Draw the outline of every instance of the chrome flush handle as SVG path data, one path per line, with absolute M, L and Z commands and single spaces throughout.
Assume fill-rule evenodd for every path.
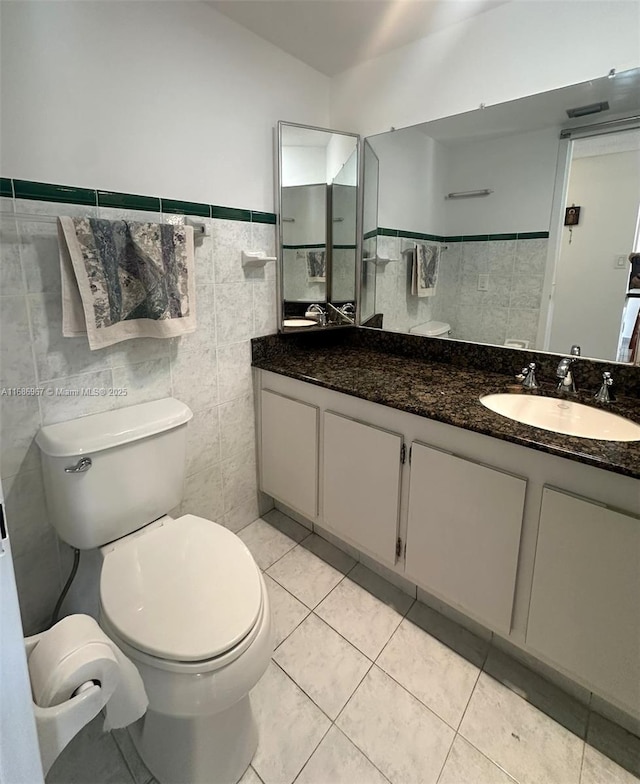
M 91 468 L 92 464 L 91 458 L 87 457 L 82 457 L 75 466 L 67 467 L 64 469 L 65 473 L 83 473 L 87 471 Z

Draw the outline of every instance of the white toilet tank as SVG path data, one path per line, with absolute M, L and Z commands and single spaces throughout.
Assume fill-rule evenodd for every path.
M 193 414 L 186 405 L 173 397 L 93 415 L 62 423 L 42 427 L 35 438 L 41 451 L 46 497 L 51 523 L 64 541 L 78 549 L 93 549 L 129 534 L 172 510 L 182 498 L 186 450 L 186 427 Z

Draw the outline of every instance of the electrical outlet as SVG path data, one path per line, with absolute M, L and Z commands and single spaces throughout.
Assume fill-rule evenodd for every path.
M 619 254 L 614 257 L 614 268 L 619 269 L 626 269 L 629 263 L 627 257 L 623 254 Z
M 486 274 L 478 274 L 478 280 L 477 291 L 488 291 L 489 287 L 489 276 Z

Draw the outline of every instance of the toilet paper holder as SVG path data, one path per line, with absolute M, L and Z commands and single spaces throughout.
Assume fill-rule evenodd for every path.
M 44 708 L 33 702 L 33 706 L 44 776 L 45 776 L 58 756 L 75 735 L 98 714 L 107 702 L 107 698 L 100 684 L 88 680 L 75 690 L 72 697 L 58 705 Z M 24 638 L 25 650 L 28 657 L 45 633 Z

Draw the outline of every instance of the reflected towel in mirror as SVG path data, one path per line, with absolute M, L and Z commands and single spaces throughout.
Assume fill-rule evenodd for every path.
M 439 246 L 416 243 L 411 255 L 412 264 L 411 283 L 411 293 L 419 297 L 426 297 L 433 296 L 435 293 L 439 264 L 440 250 Z
M 326 254 L 324 250 L 314 250 L 310 251 L 307 251 L 305 255 L 306 258 L 307 272 L 309 282 L 325 282 L 326 278 Z
M 96 350 L 128 339 L 141 337 L 168 338 L 192 332 L 196 330 L 193 227 L 181 225 L 116 221 L 102 219 L 59 217 L 58 232 L 62 285 L 63 337 L 87 335 L 90 348 Z

